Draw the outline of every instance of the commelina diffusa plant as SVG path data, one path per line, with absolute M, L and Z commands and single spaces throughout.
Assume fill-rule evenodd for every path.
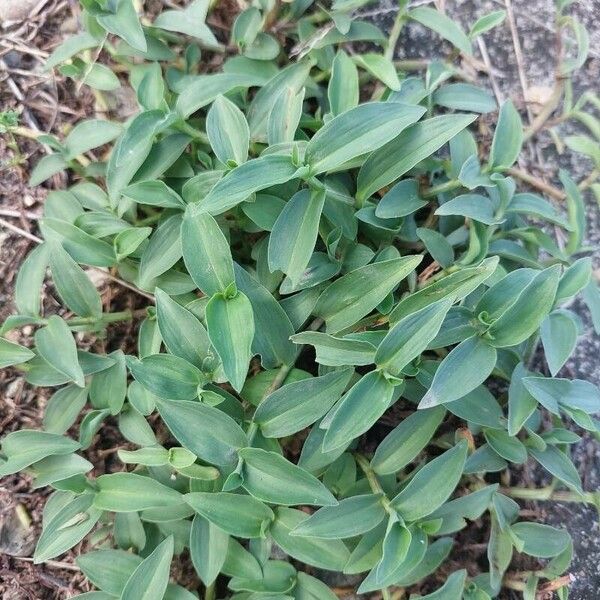
M 228 47 L 223 47 L 205 24 L 208 2 L 200 0 L 141 24 L 130 0 L 82 0 L 84 31 L 57 47 L 48 65 L 102 93 L 128 82 L 136 93 L 140 112 L 123 125 L 103 120 L 82 121 L 63 139 L 42 137 L 54 151 L 40 161 L 32 174 L 33 185 L 68 167 L 78 184 L 49 194 L 40 227 L 44 240 L 25 260 L 16 279 L 15 314 L 4 323 L 2 332 L 33 324 L 31 348 L 0 338 L 0 366 L 17 365 L 31 385 L 57 387 L 46 407 L 42 430 L 17 430 L 2 439 L 0 475 L 27 470 L 37 487 L 53 486 L 33 560 L 42 564 L 87 539 L 77 564 L 97 590 L 78 597 L 99 600 L 193 600 L 200 591 L 206 598 L 328 600 L 336 597 L 322 581 L 324 570 L 363 575 L 358 592 L 398 598 L 435 572 L 452 552 L 455 534 L 477 519 L 489 528 L 488 569 L 479 574 L 446 569 L 441 588 L 422 598 L 484 600 L 499 595 L 514 552 L 532 556 L 536 569 L 507 582 L 529 599 L 550 588 L 565 600 L 572 546 L 568 532 L 520 518 L 516 498 L 597 502 L 597 495 L 584 491 L 568 450 L 579 438 L 569 426 L 599 433 L 600 392 L 586 381 L 544 376 L 529 364 L 540 339 L 549 373 L 556 375 L 572 352 L 582 325 L 568 306 L 580 292 L 599 322 L 600 296 L 584 246 L 585 209 L 578 185 L 563 171 L 564 200 L 559 206 L 535 193 L 519 192 L 512 175 L 526 132 L 511 101 L 500 105 L 494 132 L 479 115 L 497 110 L 493 97 L 472 84 L 457 81 L 456 57 L 470 54 L 472 40 L 504 20 L 502 11 L 479 18 L 468 34 L 435 8 L 401 6 L 389 41 L 374 25 L 351 17 L 364 1 L 336 0 L 329 12 L 301 0 L 282 5 L 259 0 L 236 17 Z M 86 272 L 90 268 L 110 268 L 149 299 L 134 356 L 117 349 L 107 355 L 78 350 L 73 333 L 101 334 L 111 323 L 140 315 L 104 312 L 99 293 Z M 430 63 L 423 78 L 404 74 L 390 59 L 403 23 L 414 20 L 444 37 L 456 47 L 447 60 Z M 560 57 L 558 98 L 564 97 L 564 118 L 577 117 L 597 136 L 599 122 L 582 108 L 598 100 L 589 93 L 573 104 L 568 76 L 587 55 L 586 31 L 559 6 L 557 24 L 577 42 Z M 90 475 L 94 466 L 82 456 L 112 418 L 129 444 L 119 451 L 109 473 Z M 552 484 L 539 490 L 508 487 L 507 468 L 532 460 L 548 472 Z M 191 591 L 170 580 L 170 564 L 188 552 L 201 584 Z M 41 315 L 40 289 L 48 270 L 64 311 L 62 317 Z M 566 143 L 599 162 L 596 141 L 578 135 Z M 115 140 L 106 162 L 90 162 L 84 153 Z M 361 46 L 385 51 L 352 52 Z

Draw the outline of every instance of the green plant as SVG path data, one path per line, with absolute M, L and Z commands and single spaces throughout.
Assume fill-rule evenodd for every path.
M 351 17 L 364 2 L 336 1 L 329 12 L 301 0 L 282 5 L 264 0 L 238 14 L 225 48 L 204 23 L 210 5 L 202 0 L 141 25 L 130 0 L 82 0 L 85 31 L 66 41 L 50 58 L 49 66 L 96 89 L 98 96 L 122 84 L 121 72 L 135 91 L 141 111 L 123 127 L 107 121 L 83 121 L 62 141 L 44 136 L 56 151 L 40 161 L 31 175 L 34 184 L 69 166 L 79 179 L 70 189 L 49 193 L 40 227 L 45 241 L 26 258 L 16 280 L 15 313 L 3 324 L 2 333 L 29 325 L 35 328 L 32 349 L 0 337 L 0 366 L 17 365 L 31 385 L 59 387 L 47 404 L 42 431 L 18 430 L 3 438 L 1 476 L 27 469 L 37 486 L 54 486 L 33 560 L 38 563 L 59 556 L 86 537 L 88 552 L 78 557 L 78 566 L 99 590 L 79 597 L 184 600 L 196 594 L 168 580 L 172 556 L 188 550 L 207 599 L 226 594 L 225 582 L 233 598 L 336 598 L 331 590 L 301 567 L 366 574 L 358 592 L 396 597 L 437 570 L 451 552 L 454 534 L 481 517 L 489 524 L 489 571 L 470 578 L 464 569 L 453 572 L 429 599 L 484 599 L 496 596 L 504 584 L 534 599 L 537 590 L 555 589 L 565 599 L 572 544 L 566 531 L 520 519 L 517 498 L 599 503 L 596 494 L 584 492 L 568 448 L 579 439 L 568 423 L 597 434 L 600 393 L 590 382 L 555 377 L 575 347 L 581 324 L 567 304 L 581 292 L 598 319 L 600 298 L 585 245 L 585 209 L 578 185 L 562 171 L 566 211 L 536 193 L 518 192 L 509 171 L 519 156 L 525 132 L 513 103 L 503 104 L 490 144 L 472 133 L 479 114 L 496 110 L 494 98 L 470 83 L 448 81 L 461 75 L 453 59 L 471 52 L 471 40 L 502 21 L 503 13 L 487 15 L 474 24 L 469 35 L 442 13 L 402 2 L 389 42 L 375 26 Z M 403 23 L 412 18 L 447 38 L 456 48 L 448 60 L 429 63 L 424 77 L 407 76 L 390 60 Z M 138 311 L 105 312 L 98 291 L 82 266 L 112 269 L 151 303 Z M 112 322 L 141 318 L 136 355 L 79 351 L 73 334 L 102 334 Z M 111 418 L 128 444 L 118 448 L 110 473 L 88 475 L 94 466 L 81 455 Z M 552 484 L 539 490 L 501 486 L 510 464 L 524 464 L 531 457 L 552 475 Z M 48 267 L 64 313 L 43 317 L 39 292 Z M 515 550 L 543 560 L 519 579 L 504 577 Z M 531 370 L 530 360 L 541 339 L 551 378 Z M 384 47 L 384 52 L 346 53 L 347 44 L 358 40 Z M 116 139 L 106 163 L 84 155 Z M 387 411 L 395 425 L 384 437 L 375 426 Z M 291 561 L 273 558 L 272 543 L 280 547 Z M 78 440 L 64 435 L 79 421 Z

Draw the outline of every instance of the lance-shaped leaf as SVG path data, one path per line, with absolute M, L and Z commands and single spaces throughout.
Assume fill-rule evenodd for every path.
M 230 538 L 228 534 L 220 528 L 197 513 L 192 522 L 192 526 L 190 532 L 190 555 L 196 572 L 204 584 L 207 586 L 211 585 L 217 577 L 226 559 Z
M 232 535 L 244 538 L 255 538 L 264 537 L 268 525 L 274 518 L 274 513 L 267 505 L 251 496 L 224 492 L 205 493 L 201 492 L 195 492 L 185 495 L 185 501 L 198 513 L 223 530 Z
M 520 152 L 523 141 L 523 129 L 521 119 L 511 100 L 507 100 L 501 107 L 499 116 L 494 135 L 490 152 L 489 164 L 492 168 L 499 169 L 505 169 L 511 166 L 516 160 Z
M 189 400 L 197 397 L 198 387 L 203 380 L 202 372 L 196 367 L 185 360 L 176 356 L 167 354 L 148 355 L 140 360 L 130 356 L 126 357 L 127 366 L 134 378 L 152 393 L 162 398 L 171 398 L 177 400 Z
M 218 360 L 210 342 L 207 331 L 199 320 L 189 311 L 174 300 L 170 296 L 157 287 L 155 291 L 157 318 L 160 334 L 168 350 L 173 354 L 184 359 L 199 368 L 210 368 Z
M 34 357 L 36 354 L 29 349 L 16 343 L 10 341 L 0 337 L 0 368 L 4 368 L 10 366 L 23 363 L 28 361 Z
M 453 298 L 441 300 L 405 317 L 396 323 L 389 331 L 379 346 L 375 358 L 375 363 L 378 367 L 395 376 L 399 376 L 402 370 L 410 362 L 421 354 L 435 337 L 439 331 L 446 315 L 453 302 Z
M 209 8 L 209 4 L 203 0 L 195 0 L 182 10 L 167 10 L 158 15 L 153 24 L 154 27 L 170 31 L 179 32 L 197 38 L 204 45 L 213 48 L 219 47 L 219 43 L 210 29 L 205 22 L 206 16 Z
M 467 570 L 461 570 L 453 573 L 447 578 L 443 586 L 430 594 L 421 597 L 421 600 L 462 600 L 467 573 Z
M 436 371 L 431 386 L 419 404 L 419 408 L 429 408 L 441 404 L 451 402 L 463 397 L 485 381 L 494 368 L 497 358 L 497 351 L 485 340 L 477 336 L 473 336 L 457 345 L 444 359 Z
M 437 10 L 427 6 L 420 6 L 409 11 L 407 16 L 435 32 L 452 43 L 457 48 L 468 55 L 472 55 L 471 41 L 458 24 L 445 14 Z
M 540 326 L 540 330 L 541 338 L 550 372 L 554 376 L 558 373 L 571 355 L 576 346 L 579 330 L 576 318 L 571 312 L 564 310 L 558 310 L 549 314 Z
M 183 497 L 179 492 L 151 478 L 131 473 L 120 472 L 101 476 L 96 479 L 96 483 L 98 491 L 94 499 L 94 507 L 115 512 L 135 512 L 151 508 L 165 508 L 183 504 Z
M 192 401 L 174 401 L 169 400 L 158 403 L 159 413 L 174 437 L 186 448 L 194 454 L 207 462 L 221 466 L 234 464 L 237 459 L 237 449 L 243 447 L 247 444 L 246 435 L 235 421 L 223 411 L 202 402 Z
M 220 294 L 213 296 L 206 307 L 206 322 L 210 341 L 220 357 L 225 375 L 235 390 L 239 392 L 243 387 L 248 370 L 249 362 L 252 356 L 251 348 L 254 335 L 254 320 L 252 306 L 247 297 L 242 292 L 238 292 L 232 297 L 226 297 Z
M 174 549 L 174 540 L 173 536 L 169 536 L 162 542 L 140 563 L 126 583 L 121 595 L 121 600 L 162 600 L 169 582 L 170 567 Z
M 498 257 L 492 257 L 484 260 L 479 266 L 464 268 L 457 272 L 450 274 L 435 282 L 403 298 L 397 305 L 389 316 L 390 323 L 394 323 L 404 316 L 417 311 L 441 299 L 452 296 L 457 301 L 465 297 L 476 289 L 493 274 L 498 264 Z
M 297 170 L 289 156 L 279 155 L 266 155 L 248 161 L 233 169 L 229 174 L 222 178 L 198 204 L 198 209 L 216 215 L 223 213 L 246 200 L 255 192 L 275 185 L 284 183 L 293 179 Z
M 382 475 L 396 473 L 413 460 L 427 445 L 446 414 L 445 408 L 441 407 L 434 408 L 415 412 L 404 420 L 384 438 L 378 447 L 372 460 L 371 465 L 375 472 Z
M 296 505 L 303 504 L 320 506 L 337 504 L 336 499 L 322 483 L 312 475 L 301 468 L 289 462 L 279 454 L 256 448 L 244 448 L 238 452 L 243 461 L 243 487 L 253 496 L 263 501 L 283 505 Z
M 316 188 L 312 190 L 304 189 L 295 194 L 286 204 L 275 222 L 269 239 L 268 254 L 269 270 L 273 272 L 278 270 L 288 275 L 294 284 L 305 270 L 313 253 L 319 230 L 319 223 L 325 200 L 325 188 Z
M 252 305 L 255 327 L 255 333 L 252 345 L 252 352 L 261 356 L 261 363 L 267 370 L 283 364 L 290 365 L 296 360 L 297 350 L 290 338 L 294 333 L 294 328 L 288 316 L 280 304 L 266 288 L 262 285 L 249 273 L 238 265 L 234 263 L 235 280 L 238 289 L 247 296 Z
M 329 366 L 362 365 L 373 364 L 376 350 L 375 346 L 368 341 L 359 339 L 335 337 L 322 332 L 305 331 L 292 336 L 292 341 L 296 344 L 302 345 L 306 344 L 311 345 L 315 348 L 316 354 L 316 361 L 320 364 Z
M 94 500 L 94 494 L 84 493 L 67 502 L 51 515 L 47 512 L 48 503 L 44 512 L 43 529 L 36 546 L 33 558 L 35 564 L 42 563 L 65 552 L 80 542 L 94 527 L 102 514 L 102 510 L 95 508 L 92 504 Z
M 380 494 L 365 494 L 342 499 L 337 506 L 324 507 L 303 520 L 291 532 L 292 536 L 308 537 L 328 539 L 340 539 L 358 536 L 375 528 L 384 518 L 386 514 Z
M 187 210 L 181 226 L 181 241 L 184 261 L 188 271 L 196 284 L 208 297 L 218 293 L 223 293 L 235 282 L 231 252 L 229 245 L 221 229 L 213 217 L 209 213 L 196 211 L 196 205 L 191 205 L 190 209 Z
M 329 285 L 320 296 L 314 311 L 316 315 L 325 319 L 328 333 L 335 333 L 354 324 L 374 309 L 421 262 L 423 256 L 408 256 L 378 262 L 357 268 L 338 279 Z
M 78 360 L 77 348 L 71 332 L 68 326 L 64 320 L 55 315 L 49 318 L 46 326 L 38 330 L 35 334 L 35 340 L 37 349 L 40 354 L 53 368 L 66 376 L 80 387 L 84 387 L 85 383 L 84 374 Z
M 283 89 L 278 95 L 272 111 L 268 118 L 267 129 L 267 136 L 269 145 L 293 142 L 302 113 L 303 104 L 305 93 L 304 87 L 298 92 L 294 89 L 289 87 Z
M 455 489 L 462 475 L 467 453 L 467 440 L 461 440 L 458 444 L 420 469 L 403 490 L 391 501 L 392 505 L 402 518 L 408 521 L 416 521 L 430 514 L 445 502 Z
M 548 445 L 544 451 L 529 447 L 530 453 L 540 465 L 555 477 L 579 494 L 583 494 L 581 479 L 577 470 L 573 463 L 567 455 L 554 446 Z
M 98 22 L 106 31 L 111 33 L 120 37 L 132 47 L 142 52 L 146 52 L 147 46 L 143 30 L 136 12 L 136 8 L 131 0 L 122 0 L 117 3 L 112 11 L 102 11 L 96 18 Z
M 244 115 L 235 104 L 224 96 L 220 95 L 216 98 L 207 114 L 206 128 L 210 143 L 216 156 L 224 165 L 231 161 L 239 165 L 245 162 L 248 156 L 249 134 L 249 128 Z
M 556 265 L 542 271 L 531 280 L 520 292 L 519 296 L 510 307 L 496 320 L 492 324 L 486 333 L 490 344 L 497 348 L 513 346 L 522 342 L 531 336 L 540 326 L 542 322 L 551 309 L 553 305 L 560 276 L 560 267 Z
M 510 526 L 510 531 L 520 540 L 523 545 L 520 551 L 531 556 L 542 558 L 550 558 L 558 555 L 567 548 L 571 540 L 571 538 L 567 531 L 555 528 L 541 523 L 529 522 L 519 522 Z
M 408 126 L 416 122 L 426 111 L 423 107 L 393 102 L 372 102 L 357 106 L 339 115 L 327 123 L 311 138 L 306 149 L 305 160 L 314 175 L 331 170 L 356 157 L 376 150 L 398 135 Z
M 343 397 L 337 405 L 332 408 L 333 415 L 329 423 L 323 442 L 323 450 L 327 452 L 348 443 L 369 429 L 381 416 L 389 406 L 394 392 L 394 385 L 388 381 L 381 371 L 371 371 L 359 380 Z
M 349 558 L 350 554 L 345 544 L 339 540 L 296 536 L 291 533 L 303 522 L 307 519 L 307 514 L 299 510 L 277 506 L 275 520 L 271 526 L 270 533 L 276 544 L 292 557 L 305 563 L 321 569 L 336 571 L 341 571 Z
M 329 373 L 320 377 L 310 378 L 282 386 L 264 399 L 259 406 L 253 417 L 254 421 L 259 424 L 262 432 L 267 437 L 274 437 L 281 438 L 297 432 L 312 424 L 325 414 L 338 400 L 346 387 L 353 373 L 353 369 L 345 369 Z
M 357 182 L 357 199 L 362 202 L 377 191 L 383 188 L 403 175 L 424 159 L 430 156 L 477 118 L 477 115 L 465 114 L 453 114 L 434 117 L 413 125 L 372 154 L 360 169 Z
M 0 466 L 0 477 L 17 472 L 49 456 L 69 454 L 80 448 L 80 444 L 62 435 L 41 431 L 22 429 L 5 435 L 2 441 L 2 452 L 7 459 Z
M 97 550 L 78 556 L 76 560 L 81 570 L 94 586 L 113 597 L 119 597 L 129 578 L 142 561 L 141 557 L 122 550 Z
M 354 63 L 343 50 L 339 50 L 336 55 L 332 63 L 331 74 L 328 87 L 328 97 L 331 113 L 336 116 L 356 106 L 359 100 L 359 82 L 357 69 Z
M 78 315 L 84 317 L 99 317 L 102 313 L 102 304 L 100 296 L 94 285 L 83 270 L 58 243 L 51 243 L 50 250 L 50 267 L 54 284 L 60 297 L 68 308 Z
M 376 568 L 376 578 L 381 581 L 384 581 L 393 574 L 398 567 L 406 558 L 412 538 L 412 534 L 408 528 L 396 518 L 390 518 L 388 524 L 385 536 L 383 540 L 382 557 Z

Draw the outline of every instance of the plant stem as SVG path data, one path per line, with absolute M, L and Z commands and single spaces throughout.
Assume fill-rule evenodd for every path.
M 554 490 L 554 486 L 552 485 L 534 489 L 517 487 L 503 488 L 501 492 L 511 497 L 525 500 L 540 501 L 554 501 L 581 503 L 597 505 L 597 496 L 592 492 L 586 492 L 582 495 L 575 492 L 567 491 L 558 491 Z
M 384 57 L 392 61 L 394 56 L 396 46 L 403 26 L 406 20 L 406 14 L 404 9 L 401 7 L 395 19 L 391 30 L 389 36 L 388 40 L 388 44 L 386 48 L 384 53 Z
M 216 582 L 211 583 L 213 584 L 208 585 L 205 589 L 204 600 L 214 600 L 216 596 Z
M 453 179 L 441 184 L 432 187 L 425 191 L 422 195 L 423 198 L 429 198 L 437 196 L 438 194 L 453 190 L 462 187 L 461 182 Z
M 354 455 L 357 463 L 361 469 L 364 473 L 369 483 L 371 490 L 376 494 L 384 494 L 384 491 L 381 486 L 380 482 L 379 482 L 375 473 L 371 467 L 369 461 L 361 454 L 357 453 Z

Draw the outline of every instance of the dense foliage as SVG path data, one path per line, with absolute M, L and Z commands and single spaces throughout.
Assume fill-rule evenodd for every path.
M 599 390 L 589 382 L 556 377 L 574 349 L 582 324 L 568 306 L 581 293 L 598 319 L 600 298 L 584 243 L 586 214 L 580 190 L 566 171 L 560 174 L 566 200 L 561 206 L 535 193 L 519 191 L 509 171 L 519 156 L 525 133 L 518 112 L 509 100 L 500 107 L 494 131 L 489 128 L 497 103 L 488 92 L 461 80 L 456 57 L 471 54 L 472 40 L 503 21 L 503 12 L 485 15 L 466 32 L 434 8 L 400 5 L 390 44 L 376 26 L 351 16 L 365 1 L 336 0 L 329 13 L 303 0 L 282 5 L 260 0 L 237 15 L 226 47 L 205 24 L 208 2 L 200 0 L 141 24 L 130 0 L 82 0 L 84 31 L 62 44 L 50 58 L 48 66 L 94 89 L 99 98 L 127 82 L 135 92 L 140 111 L 124 125 L 99 119 L 80 122 L 62 141 L 48 135 L 39 140 L 54 148 L 31 173 L 34 185 L 69 167 L 76 184 L 48 195 L 40 228 L 44 240 L 25 260 L 16 279 L 15 313 L 2 326 L 4 336 L 29 324 L 35 331 L 29 348 L 0 337 L 0 366 L 17 365 L 30 385 L 57 388 L 47 404 L 41 431 L 19 430 L 3 437 L 0 475 L 29 471 L 36 487 L 53 486 L 34 560 L 38 563 L 57 557 L 87 538 L 78 566 L 99 591 L 78 596 L 98 600 L 187 600 L 197 594 L 168 579 L 173 556 L 188 552 L 208 599 L 229 594 L 238 599 L 287 598 L 328 600 L 336 596 L 319 578 L 323 570 L 364 575 L 358 593 L 409 589 L 435 572 L 452 552 L 455 534 L 477 519 L 489 529 L 487 573 L 453 572 L 428 599 L 479 600 L 497 596 L 514 552 L 541 559 L 521 582 L 525 599 L 567 570 L 573 549 L 568 532 L 520 518 L 516 498 L 561 498 L 594 503 L 596 495 L 584 492 L 568 448 L 579 439 L 570 426 L 598 433 Z M 429 63 L 424 77 L 407 75 L 392 62 L 394 43 L 407 20 L 416 21 L 446 38 L 455 48 L 448 60 Z M 115 321 L 141 318 L 136 356 L 115 349 L 107 355 L 79 350 L 75 340 L 102 334 Z M 104 267 L 142 293 L 143 311 L 106 312 L 90 272 Z M 83 455 L 111 420 L 124 438 L 108 473 L 89 474 L 94 467 Z M 540 490 L 508 487 L 507 469 L 532 459 L 548 472 L 552 483 Z M 585 60 L 587 35 L 577 22 L 562 15 L 580 44 L 562 63 L 564 79 Z M 43 316 L 40 292 L 48 267 L 63 315 Z M 549 377 L 531 369 L 531 359 L 541 339 Z M 590 149 L 591 138 L 582 136 L 578 147 Z M 110 153 L 89 151 L 114 142 Z M 565 599 L 567 587 L 553 587 Z

